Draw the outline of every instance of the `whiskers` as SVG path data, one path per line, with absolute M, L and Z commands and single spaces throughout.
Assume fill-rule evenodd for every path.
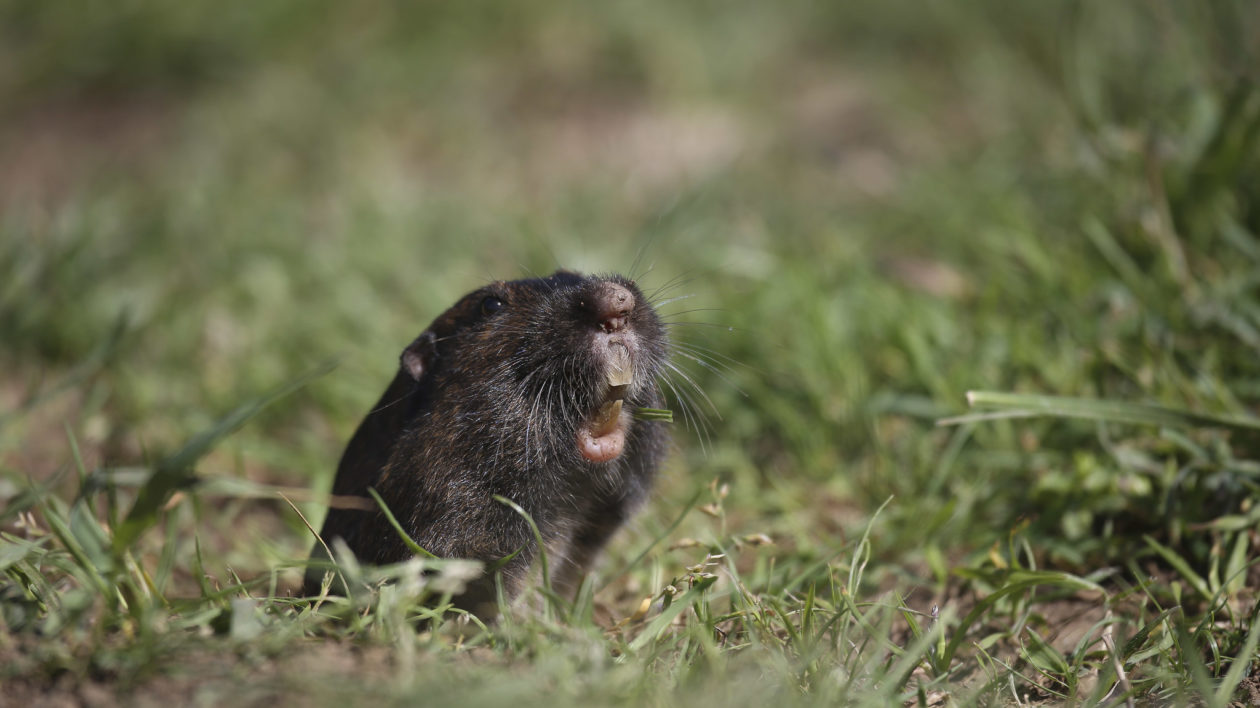
M 390 401 L 382 401 L 368 412 L 367 415 L 374 415 L 387 410 L 406 401 L 414 394 L 414 388 L 410 388 Z
M 521 384 L 527 387 L 536 376 L 545 380 L 536 384 L 529 413 L 525 418 L 524 445 L 524 459 L 519 462 L 526 468 L 544 466 L 553 452 L 556 423 L 553 416 L 559 411 L 555 397 L 557 389 L 555 377 L 547 376 L 547 366 L 539 365 L 525 377 Z
M 693 431 L 705 456 L 712 446 L 713 430 L 711 419 L 723 420 L 721 411 L 700 383 L 697 369 L 705 371 L 744 397 L 748 395 L 736 382 L 738 369 L 743 367 L 742 363 L 714 349 L 670 336 L 670 357 L 663 366 L 658 379 L 677 407 L 685 426 Z M 673 334 L 690 327 L 733 331 L 730 327 L 708 322 L 681 321 L 675 318 L 694 313 L 720 311 L 713 309 L 692 309 L 662 315 L 663 323 Z M 677 295 L 659 303 L 677 302 L 692 297 L 691 295 Z
M 681 274 L 674 277 L 652 290 L 644 293 L 646 300 L 650 304 L 656 309 L 665 304 L 676 299 L 684 299 L 692 296 L 692 294 L 683 295 L 682 298 L 673 298 L 667 301 L 662 299 L 666 297 L 669 293 L 683 286 L 691 283 L 693 277 L 689 274 Z M 633 278 L 637 282 L 638 278 L 637 276 Z

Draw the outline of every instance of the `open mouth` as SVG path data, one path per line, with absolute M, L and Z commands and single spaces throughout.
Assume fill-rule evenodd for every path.
M 622 342 L 611 342 L 609 346 L 609 356 L 606 374 L 607 391 L 602 401 L 591 417 L 583 421 L 577 432 L 577 442 L 580 455 L 593 462 L 608 462 L 618 457 L 624 450 L 627 431 L 631 416 L 624 409 L 623 400 L 633 380 L 633 363 L 628 349 Z

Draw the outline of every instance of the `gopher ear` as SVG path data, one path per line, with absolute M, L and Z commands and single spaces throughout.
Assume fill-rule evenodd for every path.
M 401 353 L 401 367 L 407 371 L 414 380 L 419 381 L 430 366 L 436 356 L 436 335 L 431 331 L 426 331 L 418 337 Z

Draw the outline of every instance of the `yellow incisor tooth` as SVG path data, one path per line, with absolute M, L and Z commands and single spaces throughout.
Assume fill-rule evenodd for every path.
M 611 432 L 616 428 L 622 408 L 622 400 L 618 399 L 604 404 L 595 415 L 593 422 L 592 431 L 595 437 L 599 437 L 607 434 Z
M 608 382 L 610 386 L 616 387 L 630 385 L 633 381 L 633 364 L 628 349 L 624 344 L 616 343 L 611 346 L 611 354 L 607 374 Z

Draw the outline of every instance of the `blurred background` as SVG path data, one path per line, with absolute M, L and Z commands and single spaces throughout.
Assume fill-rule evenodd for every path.
M 1170 532 L 1163 461 L 1188 454 L 1165 439 L 1141 436 L 1124 449 L 1092 424 L 1052 421 L 937 427 L 937 419 L 965 412 L 966 390 L 1006 390 L 1143 401 L 1225 413 L 1255 412 L 1260 324 L 1256 274 L 1260 256 L 1260 104 L 1253 83 L 1260 65 L 1260 10 L 1254 2 L 677 2 L 529 3 L 278 0 L 262 4 L 128 0 L 109 4 L 0 1 L 0 411 L 0 461 L 11 497 L 25 478 L 73 480 L 75 445 L 88 466 L 145 466 L 236 407 L 332 359 L 338 368 L 267 409 L 198 466 L 200 475 L 325 490 L 344 442 L 392 375 L 399 350 L 460 295 L 484 283 L 565 269 L 632 272 L 647 289 L 666 287 L 682 348 L 678 357 L 711 403 L 676 401 L 676 452 L 654 502 L 624 544 L 641 546 L 696 489 L 716 478 L 728 483 L 727 528 L 772 535 L 786 564 L 795 550 L 841 540 L 893 495 L 875 530 L 878 551 L 937 570 L 1031 523 L 1047 558 L 1069 567 L 1125 548 L 1100 527 Z M 196 527 L 236 568 L 255 569 L 303 555 L 309 543 L 297 516 L 269 499 L 198 500 Z M 1240 489 L 1206 485 L 1186 498 L 1219 502 Z M 310 498 L 299 504 L 317 525 L 323 508 Z

